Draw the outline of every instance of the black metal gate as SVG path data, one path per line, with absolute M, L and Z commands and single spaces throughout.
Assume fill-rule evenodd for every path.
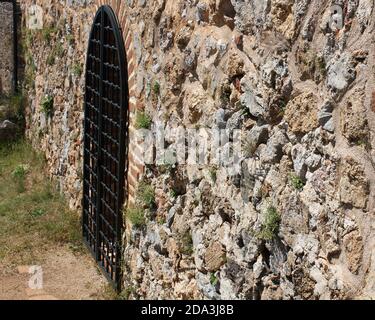
M 121 286 L 121 253 L 122 221 L 122 212 L 125 196 L 125 178 L 127 167 L 128 124 L 128 103 L 127 68 L 124 44 L 118 22 L 111 8 L 103 5 L 96 14 L 90 35 L 87 58 L 85 104 L 84 137 L 84 187 L 83 210 L 83 233 L 85 241 L 110 282 L 119 290 Z

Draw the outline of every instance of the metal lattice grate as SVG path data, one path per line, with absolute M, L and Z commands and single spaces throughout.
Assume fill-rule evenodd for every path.
M 84 238 L 93 255 L 111 283 L 119 290 L 121 283 L 121 247 L 122 225 L 122 207 L 124 203 L 125 189 L 125 179 L 127 164 L 128 112 L 128 95 L 126 62 L 124 45 L 117 20 L 111 8 L 103 5 L 97 12 L 90 35 L 86 69 L 86 74 L 84 152 L 84 187 L 83 210 L 83 230 Z

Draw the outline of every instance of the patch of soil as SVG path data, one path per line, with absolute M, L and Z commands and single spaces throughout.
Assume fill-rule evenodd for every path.
M 9 272 L 9 267 L 0 267 L 0 300 L 48 300 L 52 299 L 63 300 L 90 300 L 103 299 L 108 285 L 104 277 L 100 272 L 92 258 L 88 254 L 74 253 L 67 247 L 58 247 L 40 254 L 36 261 L 44 261 L 40 264 L 43 272 L 43 286 L 41 290 L 31 289 L 28 284 L 32 274 L 23 273 L 28 271 L 28 267 L 20 266 Z

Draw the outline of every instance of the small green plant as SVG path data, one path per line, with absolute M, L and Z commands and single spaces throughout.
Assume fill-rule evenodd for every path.
M 41 101 L 40 105 L 42 113 L 43 112 L 48 118 L 48 116 L 52 116 L 53 112 L 53 108 L 54 104 L 53 97 L 48 95 L 46 95 Z
M 326 76 L 326 63 L 324 57 L 320 56 L 317 56 L 315 60 L 315 63 L 316 67 L 321 75 L 324 77 Z
M 155 192 L 153 186 L 145 182 L 141 182 L 138 188 L 137 197 L 137 198 L 142 204 L 148 208 L 153 208 L 155 205 Z
M 55 55 L 54 57 L 53 53 L 51 53 L 47 56 L 47 60 L 46 61 L 47 65 L 51 66 L 54 65 L 55 61 Z
M 277 235 L 279 231 L 281 221 L 281 217 L 280 215 L 274 207 L 269 207 L 266 212 L 266 215 L 265 220 L 261 228 L 261 230 L 257 235 L 258 239 L 264 240 L 267 241 L 273 240 Z
M 144 210 L 138 207 L 130 207 L 132 208 L 128 208 L 126 214 L 127 217 L 131 223 L 135 228 L 139 229 L 143 228 L 146 224 L 146 221 L 145 214 Z
M 36 209 L 34 210 L 29 214 L 33 217 L 40 217 L 46 214 L 46 212 L 42 209 Z
M 168 173 L 171 174 L 175 168 L 175 166 L 171 164 L 163 163 L 165 164 L 159 164 L 158 167 L 159 174 L 164 174 Z
M 217 179 L 217 168 L 211 168 L 209 172 L 211 178 L 214 183 L 216 183 Z
M 78 63 L 74 63 L 72 67 L 72 71 L 73 75 L 78 77 L 81 76 L 83 69 L 82 71 L 82 66 L 81 64 L 77 62 Z
M 277 107 L 276 109 L 278 113 L 277 116 L 277 118 L 283 118 L 287 109 L 287 104 L 284 98 L 280 98 L 277 103 Z
M 50 44 L 51 41 L 54 34 L 55 32 L 56 34 L 57 29 L 53 27 L 47 27 L 43 29 L 42 29 L 41 33 L 43 41 L 48 44 Z
M 157 220 L 157 221 L 159 225 L 164 225 L 166 223 L 166 219 L 163 215 L 163 217 L 159 217 Z
M 151 117 L 148 115 L 143 111 L 140 111 L 136 113 L 136 116 L 135 125 L 137 129 L 150 129 L 152 121 Z
M 17 185 L 17 191 L 18 193 L 22 193 L 25 192 L 25 179 L 28 172 L 28 166 L 24 165 L 18 165 L 12 173 L 12 175 Z
M 64 55 L 65 50 L 62 44 L 63 43 L 58 42 L 54 48 L 53 52 L 56 57 L 62 58 Z
M 160 93 L 160 84 L 159 82 L 155 80 L 153 86 L 153 92 L 157 97 Z
M 58 43 L 57 43 L 53 49 L 47 57 L 46 63 L 51 66 L 55 63 L 56 59 L 57 58 L 61 58 L 65 55 L 64 54 L 65 51 L 63 46 L 60 42 Z
M 129 300 L 131 296 L 135 294 L 136 293 L 136 289 L 133 287 L 132 286 L 125 288 L 116 298 L 116 300 Z
M 224 83 L 222 86 L 221 91 L 220 98 L 223 103 L 223 104 L 227 105 L 230 101 L 230 97 L 232 93 L 232 90 L 229 83 Z
M 243 155 L 244 153 L 245 158 L 248 158 L 253 157 L 258 147 L 258 146 L 257 142 L 249 137 L 245 137 L 243 140 L 242 145 Z
M 300 191 L 304 188 L 305 184 L 302 180 L 302 179 L 295 175 L 291 175 L 290 178 L 290 182 L 292 186 L 296 189 Z
M 28 89 L 34 90 L 35 86 L 35 75 L 37 69 L 33 58 L 30 54 L 26 61 L 25 69 L 25 73 L 24 78 L 23 85 Z
M 170 192 L 171 199 L 172 198 L 177 198 L 178 194 L 177 189 L 176 191 L 173 187 Z
M 24 178 L 26 176 L 28 169 L 26 165 L 18 165 L 14 171 L 12 173 L 13 177 L 16 178 Z
M 251 115 L 251 113 L 249 107 L 245 104 L 241 104 L 241 108 L 243 113 L 242 114 L 247 117 L 250 117 Z
M 217 276 L 213 273 L 211 273 L 210 276 L 210 282 L 212 286 L 216 286 L 218 284 L 218 280 Z
M 369 141 L 369 138 L 367 137 L 362 137 L 362 139 L 354 140 L 354 138 L 351 142 L 355 145 L 359 147 L 361 147 L 367 150 L 369 150 L 371 149 L 371 145 Z
M 67 36 L 66 34 L 66 39 L 69 45 L 73 45 L 74 43 L 74 36 L 72 34 L 68 34 Z
M 34 43 L 34 30 L 29 29 L 25 29 L 25 33 L 23 35 L 23 44 L 22 42 L 23 49 L 28 48 Z
M 180 241 L 180 252 L 185 255 L 190 256 L 192 255 L 194 251 L 193 244 L 192 236 L 190 232 L 188 231 L 187 231 L 181 236 Z

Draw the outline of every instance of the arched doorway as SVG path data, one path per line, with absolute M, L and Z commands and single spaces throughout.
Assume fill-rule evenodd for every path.
M 110 282 L 119 290 L 121 285 L 121 258 L 122 214 L 126 191 L 127 152 L 128 138 L 128 106 L 127 65 L 124 44 L 116 16 L 109 6 L 101 6 L 95 17 L 89 39 L 86 67 L 85 109 L 84 128 L 84 186 L 83 209 L 83 232 L 84 238 L 93 255 Z

